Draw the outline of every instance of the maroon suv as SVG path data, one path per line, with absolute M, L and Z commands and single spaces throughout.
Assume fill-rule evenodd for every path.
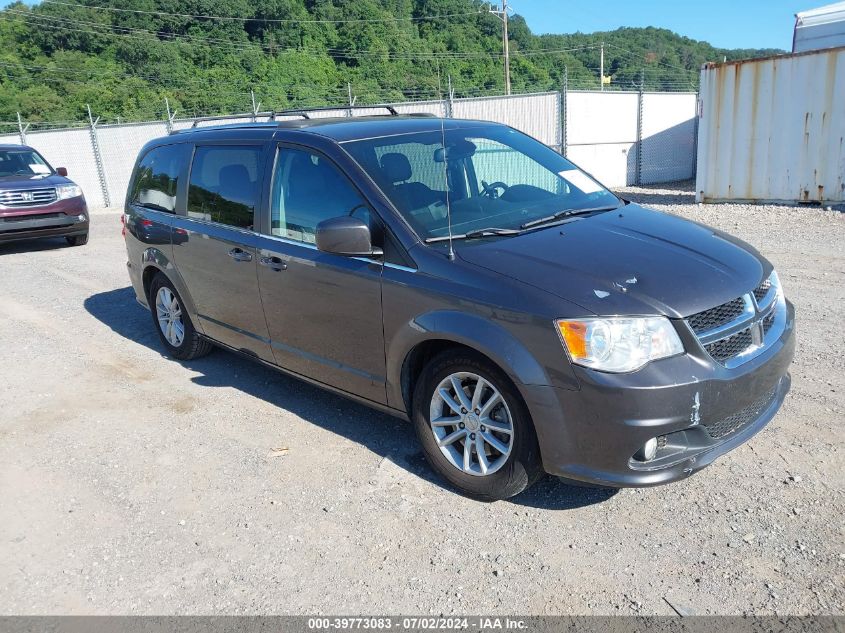
M 86 202 L 80 187 L 66 177 L 68 172 L 63 168 L 53 169 L 38 152 L 26 145 L 0 145 L 0 242 L 43 237 L 65 237 L 69 244 L 76 246 L 87 244 L 89 231 L 89 216 Z

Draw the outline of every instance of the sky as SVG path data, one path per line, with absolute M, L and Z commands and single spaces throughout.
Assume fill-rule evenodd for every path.
M 525 18 L 532 31 L 536 34 L 607 31 L 624 26 L 637 27 L 654 26 L 668 29 L 693 39 L 707 41 L 718 48 L 778 48 L 791 50 L 795 13 L 830 3 L 834 0 L 707 0 L 703 2 L 692 0 L 508 0 L 509 7 Z

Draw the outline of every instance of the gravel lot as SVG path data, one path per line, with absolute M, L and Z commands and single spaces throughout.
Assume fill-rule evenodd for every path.
M 845 465 L 845 335 L 845 213 L 814 208 L 726 205 L 696 207 L 688 190 L 637 189 L 627 194 L 652 206 L 722 228 L 752 243 L 774 262 L 797 309 L 799 341 L 791 394 L 773 423 L 750 442 L 685 482 L 652 489 L 612 491 L 572 488 L 550 477 L 512 502 L 477 503 L 448 491 L 429 471 L 408 425 L 221 351 L 184 365 L 163 357 L 148 313 L 134 302 L 125 268 L 125 255 L 117 213 L 96 213 L 89 245 L 68 249 L 62 240 L 0 246 L 0 345 L 3 369 L 0 384 L 0 614 L 371 613 L 673 614 L 673 608 L 696 614 L 845 614 Z

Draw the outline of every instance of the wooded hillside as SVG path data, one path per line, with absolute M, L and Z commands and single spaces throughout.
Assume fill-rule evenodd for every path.
M 163 116 L 165 96 L 182 115 L 249 111 L 251 88 L 265 108 L 347 103 L 349 84 L 359 103 L 438 97 L 445 92 L 449 75 L 457 96 L 503 93 L 502 22 L 477 0 L 263 0 L 259 3 L 236 0 L 45 0 L 31 7 L 17 1 L 0 12 L 0 121 L 14 121 L 18 111 L 27 121 L 79 121 L 85 116 L 87 103 L 102 120 L 137 120 Z M 643 77 L 646 90 L 695 90 L 701 62 L 771 54 L 771 50 L 721 50 L 659 28 L 625 28 L 605 33 L 536 36 L 518 14 L 509 20 L 513 92 L 560 89 L 567 68 L 570 88 L 599 88 L 599 47 L 604 42 L 606 74 L 612 76 L 611 89 L 634 89 Z

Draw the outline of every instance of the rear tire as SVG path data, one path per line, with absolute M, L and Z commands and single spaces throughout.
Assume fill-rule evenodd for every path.
M 86 233 L 81 235 L 67 236 L 65 238 L 67 242 L 70 246 L 81 246 L 87 244 L 89 236 L 90 234 Z
M 212 351 L 212 345 L 197 333 L 188 314 L 184 307 L 184 303 L 168 278 L 163 273 L 158 273 L 153 279 L 150 288 L 148 300 L 154 325 L 161 341 L 169 355 L 180 360 L 192 360 L 206 355 Z
M 416 384 L 413 399 L 413 423 L 424 452 L 433 469 L 466 495 L 484 501 L 495 501 L 515 496 L 536 482 L 543 474 L 536 435 L 530 415 L 520 395 L 508 377 L 497 367 L 481 356 L 464 350 L 443 352 L 432 359 L 422 372 Z

